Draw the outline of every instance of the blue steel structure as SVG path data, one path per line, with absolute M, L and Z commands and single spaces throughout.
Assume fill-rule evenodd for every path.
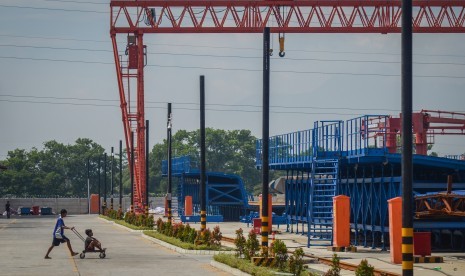
M 224 221 L 238 221 L 240 216 L 245 215 L 249 208 L 247 195 L 245 189 L 242 179 L 236 175 L 213 172 L 206 172 L 206 184 L 207 190 L 206 194 L 207 210 L 207 216 L 219 215 L 223 216 Z M 194 215 L 200 215 L 200 172 L 196 162 L 192 162 L 188 155 L 172 159 L 172 170 L 173 176 L 177 178 L 178 216 L 184 215 L 184 202 L 185 196 L 192 196 L 193 210 Z M 167 160 L 163 160 L 162 165 L 162 176 L 167 176 Z
M 389 129 L 389 115 L 366 115 L 345 121 L 325 121 L 315 122 L 314 128 L 270 137 L 270 169 L 286 171 L 287 178 L 285 188 L 286 204 L 285 211 L 288 217 L 288 231 L 293 232 L 296 225 L 297 232 L 308 235 L 308 246 L 315 244 L 332 244 L 332 197 L 341 194 L 349 196 L 351 203 L 351 214 L 352 244 L 357 245 L 386 248 L 389 244 L 388 205 L 387 200 L 401 195 L 401 153 L 389 153 L 388 146 L 389 141 L 396 141 L 397 134 Z M 452 159 L 439 157 L 418 155 L 414 154 L 413 193 L 417 195 L 432 192 L 445 191 L 448 174 L 453 176 L 455 190 L 465 189 L 465 162 L 460 156 Z M 434 244 L 456 249 L 465 249 L 465 219 L 459 218 L 452 220 L 414 220 L 414 229 L 433 232 Z M 257 140 L 256 147 L 257 168 L 261 168 L 261 140 Z

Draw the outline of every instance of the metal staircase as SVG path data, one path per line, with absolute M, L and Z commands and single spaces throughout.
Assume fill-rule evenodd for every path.
M 308 228 L 308 246 L 313 245 L 316 240 L 318 245 L 332 245 L 333 229 L 333 198 L 337 193 L 336 189 L 338 178 L 338 165 L 339 163 L 337 159 L 314 159 L 312 166 L 310 201 Z M 325 243 L 321 243 L 321 241 L 328 241 Z
M 317 245 L 332 245 L 333 233 L 333 197 L 337 195 L 337 187 L 339 176 L 339 160 L 341 156 L 342 144 L 343 121 L 322 121 L 315 122 L 313 132 L 313 151 L 312 168 L 309 207 L 308 234 L 308 246 L 314 245 L 317 240 Z

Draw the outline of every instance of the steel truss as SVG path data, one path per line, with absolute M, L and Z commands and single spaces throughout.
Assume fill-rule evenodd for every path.
M 136 32 L 153 33 L 262 33 L 265 26 L 271 27 L 271 32 L 300 33 L 387 33 L 400 32 L 401 16 L 401 1 L 360 0 L 356 1 L 347 0 L 339 1 L 328 0 L 274 1 L 233 1 L 227 0 L 205 1 L 170 0 L 134 1 L 117 1 L 113 0 L 110 4 L 111 8 L 111 21 L 112 31 L 120 33 L 132 33 Z M 418 0 L 413 2 L 413 14 L 412 23 L 414 32 L 434 33 L 453 32 L 463 32 L 465 17 L 465 1 L 453 1 L 447 0 L 425 1 Z M 141 26 L 139 22 L 144 22 L 146 26 Z
M 436 218 L 459 217 L 465 217 L 465 195 L 461 194 L 449 193 L 437 193 L 415 197 L 415 202 L 416 208 L 415 217 L 420 218 Z

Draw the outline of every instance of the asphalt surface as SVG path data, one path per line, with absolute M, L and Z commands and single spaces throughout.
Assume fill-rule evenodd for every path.
M 21 217 L 15 216 L 10 219 L 0 218 L 0 275 L 117 275 L 201 275 L 205 276 L 214 275 L 230 275 L 211 266 L 210 262 L 213 257 L 205 255 L 180 254 L 152 242 L 142 237 L 140 233 L 134 232 L 129 232 L 125 229 L 106 222 L 95 215 L 69 215 L 64 219 L 67 226 L 75 226 L 77 231 L 85 237 L 85 229 L 92 228 L 95 236 L 107 249 L 106 258 L 100 259 L 98 253 L 87 253 L 84 259 L 80 259 L 79 255 L 72 257 L 65 243 L 54 248 L 50 254 L 51 259 L 44 259 L 47 250 L 52 242 L 52 234 L 56 219 L 56 216 L 29 216 Z M 74 251 L 81 253 L 85 244 L 70 230 L 65 230 L 65 235 L 70 239 Z

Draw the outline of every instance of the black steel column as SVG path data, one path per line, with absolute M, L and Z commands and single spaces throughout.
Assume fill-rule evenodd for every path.
M 171 122 L 172 116 L 171 103 L 168 103 L 167 124 L 167 135 L 168 159 L 167 157 L 168 165 L 168 192 L 167 196 L 168 210 L 168 222 L 172 224 L 172 143 L 171 145 L 172 139 L 172 120 Z
M 202 74 L 200 77 L 200 155 L 201 161 L 200 168 L 201 166 L 200 183 L 200 201 L 201 231 L 206 230 L 206 172 L 205 149 L 205 78 Z
M 101 182 L 101 177 L 100 173 L 101 169 L 101 158 L 99 154 L 98 163 L 98 206 L 99 214 L 101 214 Z
M 148 217 L 149 211 L 149 151 L 150 153 L 149 146 L 149 120 L 146 120 L 146 196 L 145 203 L 146 201 L 145 213 Z
M 412 184 L 413 180 L 412 149 L 412 87 L 412 0 L 402 0 L 402 60 L 401 64 L 402 70 L 401 74 L 402 130 L 402 159 L 401 163 L 402 177 L 402 195 L 403 203 L 402 208 L 403 212 L 402 219 L 402 276 L 408 276 L 413 275 L 413 214 L 412 210 L 413 198 Z
M 266 27 L 264 30 L 263 47 L 263 91 L 262 132 L 262 211 L 261 244 L 263 250 L 267 250 L 268 244 L 268 229 L 269 231 L 268 223 L 269 219 L 268 208 L 268 199 L 269 191 L 268 187 L 269 179 L 269 111 L 270 91 L 269 87 L 270 67 L 270 28 Z
M 105 152 L 104 157 L 104 200 L 103 204 L 102 211 L 104 215 L 106 214 L 106 210 L 107 192 L 107 155 Z
M 111 192 L 110 198 L 111 196 L 110 203 L 110 209 L 113 210 L 113 204 L 114 184 L 114 147 L 111 147 L 111 190 L 110 188 Z
M 131 132 L 131 164 L 130 168 L 131 180 L 131 197 L 130 212 L 133 213 L 134 211 L 134 171 L 135 173 L 134 164 L 134 132 Z
M 120 161 L 119 163 L 120 165 L 119 170 L 120 174 L 119 181 L 119 210 L 122 211 L 122 176 L 123 178 L 122 171 L 122 140 L 120 140 L 119 147 L 119 152 L 120 156 L 119 157 Z
M 88 156 L 87 161 L 87 187 L 88 193 L 87 191 L 88 197 L 88 214 L 92 213 L 90 211 L 90 177 L 89 179 L 90 172 L 89 174 L 90 170 L 90 161 Z

